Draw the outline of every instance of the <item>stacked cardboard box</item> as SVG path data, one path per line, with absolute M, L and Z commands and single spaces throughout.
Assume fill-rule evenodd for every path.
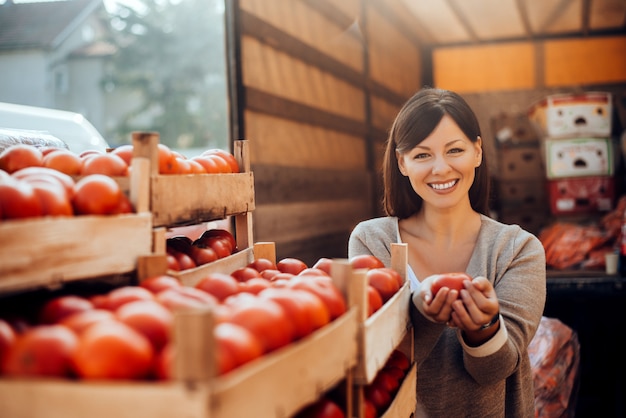
M 508 224 L 517 224 L 532 233 L 536 234 L 547 224 L 549 212 L 547 204 L 544 163 L 542 158 L 539 138 L 530 122 L 526 114 L 507 114 L 503 113 L 491 118 L 492 130 L 495 134 L 498 167 L 495 177 L 496 208 L 499 220 Z
M 615 201 L 615 183 L 614 179 L 615 163 L 615 147 L 611 138 L 612 116 L 612 97 L 610 93 L 600 92 L 588 92 L 577 94 L 562 94 L 549 96 L 535 104 L 529 109 L 528 117 L 541 137 L 542 157 L 545 163 L 545 173 L 550 210 L 553 216 L 581 215 L 590 215 L 609 211 L 613 208 Z

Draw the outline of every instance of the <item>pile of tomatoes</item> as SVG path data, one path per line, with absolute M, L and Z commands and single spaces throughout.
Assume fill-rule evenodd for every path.
M 94 174 L 83 177 L 76 181 L 70 176 L 53 169 L 44 167 L 26 167 L 10 173 L 0 170 L 0 219 L 11 219 L 30 218 L 47 216 L 106 215 L 133 213 L 134 209 L 129 199 L 114 179 L 106 175 Z
M 394 350 L 385 364 L 375 377 L 373 381 L 363 387 L 363 418 L 374 418 L 382 416 L 391 404 L 410 369 L 411 365 L 409 357 L 400 350 Z M 345 382 L 342 383 L 296 414 L 294 418 L 346 418 L 346 391 Z
M 215 228 L 204 231 L 197 239 L 193 240 L 185 235 L 175 235 L 166 239 L 166 253 L 168 270 L 177 271 L 182 271 L 206 264 L 228 256 L 238 251 L 235 237 L 227 229 Z
M 101 174 L 116 177 L 129 176 L 134 149 L 133 145 L 128 144 L 119 146 L 106 153 L 96 150 L 90 150 L 77 154 L 67 149 L 50 147 L 40 148 L 26 144 L 17 144 L 4 149 L 0 154 L 0 169 L 9 173 L 28 167 L 44 167 L 53 169 L 72 176 L 84 176 L 92 174 Z M 189 158 L 163 144 L 158 143 L 158 150 L 159 174 L 202 174 L 239 173 L 239 166 L 233 154 L 224 150 L 216 148 L 205 150 L 201 155 Z
M 372 255 L 364 255 L 353 256 L 349 261 L 353 269 L 366 269 L 367 292 L 368 300 L 368 317 L 377 311 L 400 290 L 404 282 L 400 274 L 393 269 L 386 267 L 379 259 Z
M 214 330 L 217 371 L 222 374 L 276 349 L 304 337 L 345 313 L 347 308 L 345 299 L 326 271 L 318 268 L 309 268 L 299 259 L 283 259 L 276 263 L 263 259 L 258 259 L 231 274 L 219 273 L 209 274 L 193 287 L 183 286 L 177 278 L 165 275 L 148 278 L 136 286 L 122 286 L 105 293 L 90 295 L 69 294 L 57 296 L 42 303 L 33 318 L 19 317 L 0 319 L 0 371 L 7 376 L 48 376 L 90 379 L 170 379 L 174 354 L 170 339 L 175 311 L 182 308 L 211 308 L 216 322 Z M 278 271 L 274 280 L 261 278 L 262 271 Z M 243 273 L 249 274 L 256 270 L 255 278 L 265 283 L 261 286 Z

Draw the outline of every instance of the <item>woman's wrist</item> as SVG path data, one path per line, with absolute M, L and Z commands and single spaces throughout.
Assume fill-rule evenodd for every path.
M 499 310 L 492 318 L 488 323 L 482 325 L 479 330 L 482 331 L 490 328 L 497 324 L 499 320 L 500 314 Z

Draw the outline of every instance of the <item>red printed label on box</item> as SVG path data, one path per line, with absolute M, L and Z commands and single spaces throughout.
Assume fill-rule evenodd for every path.
M 600 92 L 590 92 L 581 94 L 552 95 L 532 106 L 529 112 L 529 118 L 538 130 L 546 136 L 557 138 L 587 136 L 610 136 L 612 124 L 612 97 L 610 93 Z

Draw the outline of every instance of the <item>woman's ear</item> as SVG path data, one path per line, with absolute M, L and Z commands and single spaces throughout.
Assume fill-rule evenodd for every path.
M 483 152 L 482 147 L 482 137 L 478 136 L 476 141 L 474 144 L 476 151 L 476 162 L 475 167 L 479 167 L 481 165 L 482 161 L 482 156 Z
M 396 150 L 395 152 L 396 158 L 398 165 L 399 170 L 403 176 L 407 177 L 406 171 L 404 166 L 404 162 L 402 156 L 399 151 Z

